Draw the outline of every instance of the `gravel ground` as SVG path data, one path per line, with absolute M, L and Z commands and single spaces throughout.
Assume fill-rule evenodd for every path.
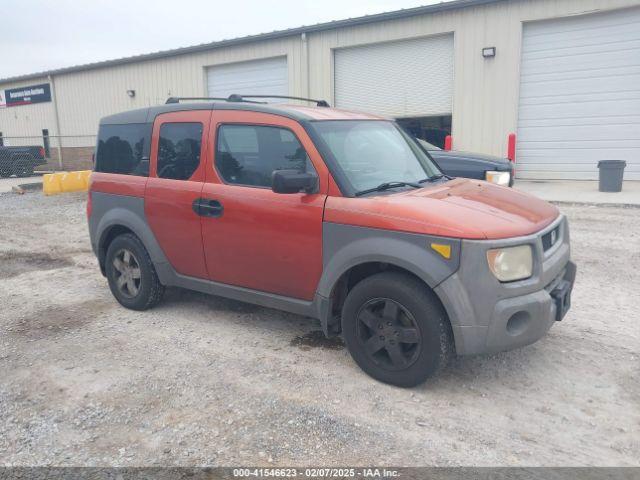
M 358 370 L 339 340 L 325 341 L 317 334 L 320 325 L 310 319 L 250 305 L 175 289 L 169 291 L 162 305 L 147 313 L 123 310 L 112 297 L 90 250 L 82 194 L 44 197 L 38 193 L 0 195 L 0 465 L 90 465 L 94 466 L 199 465 L 384 465 L 551 466 L 563 465 L 640 466 L 640 344 L 638 272 L 640 268 L 640 209 L 561 206 L 571 221 L 574 258 L 579 268 L 571 312 L 535 345 L 498 355 L 457 359 L 441 376 L 416 389 L 406 390 L 377 383 Z

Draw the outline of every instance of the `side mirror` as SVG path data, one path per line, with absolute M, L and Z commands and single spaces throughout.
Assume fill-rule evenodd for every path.
M 289 194 L 298 193 L 302 191 L 306 193 L 313 193 L 317 191 L 318 179 L 316 175 L 311 173 L 301 172 L 294 170 L 275 170 L 272 175 L 272 189 L 274 193 Z

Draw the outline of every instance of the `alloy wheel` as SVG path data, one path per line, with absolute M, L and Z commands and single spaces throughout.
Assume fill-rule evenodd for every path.
M 126 297 L 132 298 L 138 295 L 141 287 L 141 270 L 137 259 L 131 251 L 123 248 L 117 251 L 113 259 L 114 274 L 116 286 L 119 292 Z
M 385 298 L 376 298 L 368 301 L 361 307 L 357 315 L 357 335 L 365 353 L 379 367 L 389 370 L 402 370 L 407 368 L 415 362 L 420 354 L 422 346 L 422 340 L 419 328 L 412 314 L 401 304 L 391 299 Z

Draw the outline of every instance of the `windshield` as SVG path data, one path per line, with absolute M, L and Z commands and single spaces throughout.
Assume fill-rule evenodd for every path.
M 337 162 L 338 166 L 355 192 L 371 189 L 386 182 L 398 182 L 417 183 L 440 173 L 439 169 L 423 150 L 419 148 L 415 142 L 392 121 L 353 120 L 342 121 L 320 121 L 310 123 Z

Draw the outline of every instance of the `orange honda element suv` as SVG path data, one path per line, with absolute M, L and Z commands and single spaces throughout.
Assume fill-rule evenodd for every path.
M 325 102 L 316 100 L 317 106 L 266 104 L 236 94 L 226 99 L 168 99 L 167 104 L 109 116 L 101 119 L 87 210 L 92 247 L 114 296 L 124 307 L 144 311 L 161 301 L 165 287 L 177 286 L 318 318 L 326 335 L 342 335 L 355 362 L 374 379 L 405 387 L 417 385 L 445 366 L 449 357 L 507 350 L 535 342 L 568 312 L 576 268 L 570 260 L 568 220 L 553 206 L 530 195 L 482 181 L 444 176 L 426 150 L 392 120 L 329 108 Z

